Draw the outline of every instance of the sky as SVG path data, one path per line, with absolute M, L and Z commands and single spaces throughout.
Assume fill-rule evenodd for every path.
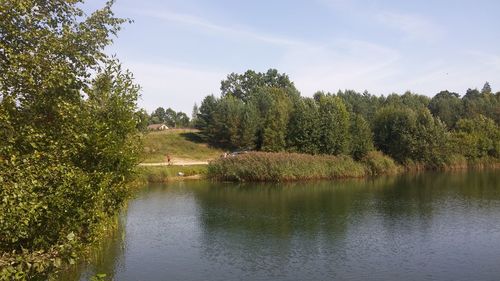
M 126 68 L 132 71 L 143 92 L 138 105 L 150 112 L 160 106 L 191 114 L 194 103 L 200 104 L 205 95 L 220 95 L 220 81 L 233 72 L 242 73 L 249 69 L 261 72 L 273 68 L 288 75 L 303 96 L 311 96 L 317 91 L 335 92 L 346 89 L 369 92 L 376 95 L 401 94 L 409 90 L 415 93 L 432 96 L 442 90 L 451 90 L 463 95 L 468 88 L 481 88 L 487 80 L 495 91 L 500 91 L 500 0 L 487 1 L 443 0 L 425 1 L 395 0 L 387 1 L 361 0 L 258 0 L 248 1 L 226 0 L 117 0 L 114 7 L 116 16 L 135 20 L 132 24 L 125 24 L 107 53 L 116 54 Z M 104 1 L 87 1 L 86 8 L 97 9 Z

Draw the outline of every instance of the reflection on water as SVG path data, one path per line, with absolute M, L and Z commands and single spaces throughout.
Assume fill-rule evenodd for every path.
M 495 171 L 460 173 L 430 173 L 363 180 L 306 182 L 287 184 L 246 184 L 190 182 L 148 187 L 131 202 L 116 235 L 107 240 L 90 265 L 77 268 L 67 274 L 63 280 L 85 280 L 93 273 L 105 273 L 114 280 L 320 280 L 330 279 L 351 280 L 496 280 L 500 273 L 500 181 Z
M 108 280 L 115 280 L 114 273 L 116 269 L 121 267 L 121 263 L 123 260 L 125 233 L 124 225 L 125 225 L 126 214 L 122 214 L 117 220 L 116 227 L 112 227 L 112 229 L 103 240 L 93 247 L 89 253 L 86 261 L 82 261 L 74 266 L 71 267 L 59 276 L 59 280 L 63 281 L 68 280 L 88 280 L 97 273 L 105 273 Z

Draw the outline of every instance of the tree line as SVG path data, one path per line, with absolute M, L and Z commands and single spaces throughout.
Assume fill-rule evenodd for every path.
M 187 114 L 181 111 L 177 112 L 171 108 L 166 109 L 162 107 L 159 107 L 153 111 L 151 115 L 148 116 L 146 112 L 147 124 L 158 124 L 163 123 L 170 127 L 181 128 L 185 128 L 190 126 L 190 119 Z
M 202 137 L 213 145 L 231 149 L 243 149 L 276 152 L 295 152 L 312 154 L 349 155 L 358 160 L 363 158 L 370 151 L 379 150 L 401 163 L 418 163 L 430 167 L 438 167 L 451 164 L 459 160 L 475 160 L 487 157 L 498 159 L 500 154 L 500 92 L 494 93 L 487 81 L 482 90 L 468 89 L 462 97 L 457 93 L 442 90 L 432 98 L 410 92 L 400 95 L 376 96 L 366 92 L 360 93 L 350 90 L 334 93 L 316 92 L 313 97 L 302 97 L 288 76 L 270 68 L 265 74 L 249 70 L 242 74 L 233 73 L 221 82 L 221 93 L 219 97 L 212 95 L 206 96 L 199 107 L 194 110 L 194 126 L 199 129 Z

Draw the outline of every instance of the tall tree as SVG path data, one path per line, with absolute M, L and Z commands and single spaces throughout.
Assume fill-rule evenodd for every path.
M 296 101 L 290 119 L 287 130 L 287 143 L 288 149 L 292 151 L 312 154 L 316 154 L 320 152 L 319 143 L 320 129 L 319 125 L 320 119 L 318 104 L 312 98 L 303 98 Z
M 204 98 L 200 106 L 199 111 L 198 117 L 195 125 L 195 128 L 199 129 L 203 138 L 207 141 L 213 141 L 216 134 L 215 133 L 213 124 L 214 122 L 214 116 L 216 112 L 217 102 L 218 100 L 213 95 L 209 95 Z
M 186 113 L 180 111 L 176 113 L 176 123 L 175 121 L 176 126 L 180 128 L 184 128 L 189 127 L 190 121 L 190 120 Z
M 153 124 L 164 123 L 166 122 L 166 112 L 164 108 L 162 107 L 158 107 L 151 115 L 151 120 Z
M 392 157 L 399 162 L 403 162 L 411 157 L 413 151 L 414 135 L 416 124 L 416 115 L 411 109 L 404 107 L 398 107 L 388 106 L 380 109 L 377 113 L 374 124 L 374 141 L 377 148 L 386 154 Z
M 259 127 L 260 121 L 260 117 L 256 105 L 252 102 L 247 102 L 243 107 L 240 118 L 241 122 L 240 121 L 240 126 L 238 134 L 238 147 L 244 149 L 254 149 L 256 146 L 257 135 L 257 131 Z
M 349 114 L 341 98 L 332 96 L 325 96 L 319 99 L 319 106 L 320 118 L 319 122 L 320 132 L 320 152 L 326 154 L 334 154 L 332 155 L 344 154 L 348 152 L 349 132 Z
M 442 120 L 449 128 L 453 128 L 458 120 L 462 117 L 464 109 L 463 108 L 463 104 L 457 93 L 446 91 L 441 91 L 432 98 L 430 103 L 428 107 L 432 114 Z
M 373 151 L 374 149 L 372 132 L 368 123 L 360 114 L 357 114 L 352 118 L 349 131 L 351 136 L 349 144 L 349 150 L 350 154 L 355 160 L 359 160 L 366 156 L 368 152 Z
M 291 107 L 291 103 L 287 96 L 286 91 L 280 88 L 265 88 L 262 92 L 265 98 L 265 104 L 262 104 L 261 111 L 262 116 L 260 149 L 266 151 L 284 151 L 286 144 L 286 130 L 289 118 Z
M 243 74 L 239 74 L 233 73 L 229 74 L 225 80 L 221 81 L 221 96 L 231 95 L 246 102 L 262 88 L 266 87 L 281 88 L 289 95 L 294 95 L 298 96 L 298 92 L 293 83 L 286 74 L 281 74 L 275 69 L 270 69 L 265 73 L 256 72 L 252 70 L 248 70 Z
M 485 83 L 481 91 L 482 94 L 491 94 L 492 92 L 491 86 L 490 86 L 489 82 L 485 82 Z

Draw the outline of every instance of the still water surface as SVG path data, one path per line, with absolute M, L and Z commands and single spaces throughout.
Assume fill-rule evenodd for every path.
M 108 278 L 115 280 L 439 280 L 500 280 L 500 178 L 496 171 L 458 173 L 429 173 L 377 179 L 283 184 L 248 184 L 188 182 L 148 186 L 132 201 L 122 215 L 122 223 L 114 235 L 105 241 L 90 263 L 68 271 L 62 276 L 62 280 L 86 280 L 95 273 L 106 273 Z

